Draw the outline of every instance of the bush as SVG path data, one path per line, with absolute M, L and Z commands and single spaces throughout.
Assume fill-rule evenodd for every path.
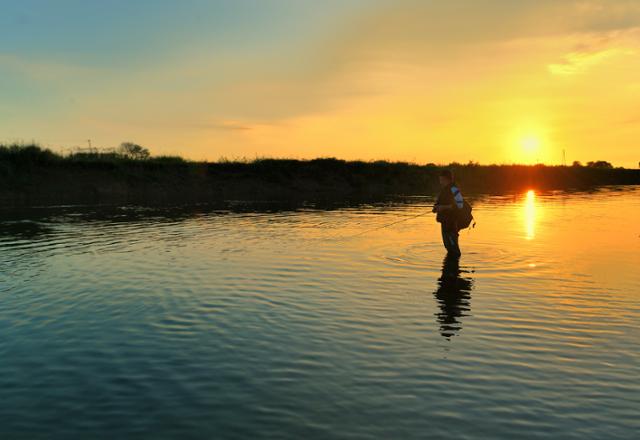
M 61 157 L 48 149 L 43 149 L 39 146 L 34 144 L 23 145 L 17 144 L 6 146 L 0 144 L 0 159 L 21 164 L 49 164 L 53 162 L 59 161 Z
M 188 162 L 183 158 L 178 156 L 158 156 L 152 158 L 152 161 L 156 163 L 167 164 L 184 164 Z
M 611 169 L 613 168 L 612 164 L 606 161 L 598 160 L 600 161 L 591 161 L 587 162 L 587 167 L 593 168 L 606 169 Z
M 117 148 L 117 153 L 123 157 L 130 159 L 137 160 L 145 160 L 150 157 L 150 153 L 148 149 L 141 146 L 137 144 L 130 142 L 124 142 Z

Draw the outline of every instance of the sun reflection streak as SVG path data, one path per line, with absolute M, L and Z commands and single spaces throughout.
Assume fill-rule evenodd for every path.
M 535 190 L 529 190 L 526 195 L 524 209 L 525 235 L 527 240 L 533 240 L 535 237 L 536 209 L 535 198 Z

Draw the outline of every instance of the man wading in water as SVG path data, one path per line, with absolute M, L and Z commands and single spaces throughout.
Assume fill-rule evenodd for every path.
M 458 242 L 459 232 L 458 215 L 465 205 L 462 195 L 455 183 L 451 170 L 444 170 L 440 172 L 439 179 L 441 187 L 442 188 L 432 212 L 438 213 L 436 219 L 441 225 L 442 238 L 444 245 L 450 256 L 459 257 L 461 254 Z

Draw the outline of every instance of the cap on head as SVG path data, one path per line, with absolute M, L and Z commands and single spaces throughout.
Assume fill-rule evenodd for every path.
M 453 181 L 453 174 L 451 170 L 447 169 L 444 169 L 440 171 L 439 176 L 442 177 L 446 178 L 452 181 Z

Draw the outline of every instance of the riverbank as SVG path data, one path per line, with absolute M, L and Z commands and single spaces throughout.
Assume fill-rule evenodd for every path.
M 175 157 L 156 157 L 137 159 L 120 156 L 114 153 L 80 153 L 65 157 L 31 144 L 31 146 L 0 146 L 0 203 L 6 207 L 76 204 L 120 204 L 125 203 L 154 204 L 196 203 L 229 200 L 342 200 L 375 199 L 399 195 L 422 195 L 437 192 L 437 174 L 443 168 L 452 168 L 459 183 L 467 192 L 497 193 L 532 189 L 558 189 L 587 188 L 592 186 L 640 184 L 640 170 L 632 169 L 577 166 L 548 166 L 453 164 L 445 166 L 379 161 L 374 162 L 346 161 L 329 158 L 309 160 L 263 159 L 248 161 L 192 162 Z

